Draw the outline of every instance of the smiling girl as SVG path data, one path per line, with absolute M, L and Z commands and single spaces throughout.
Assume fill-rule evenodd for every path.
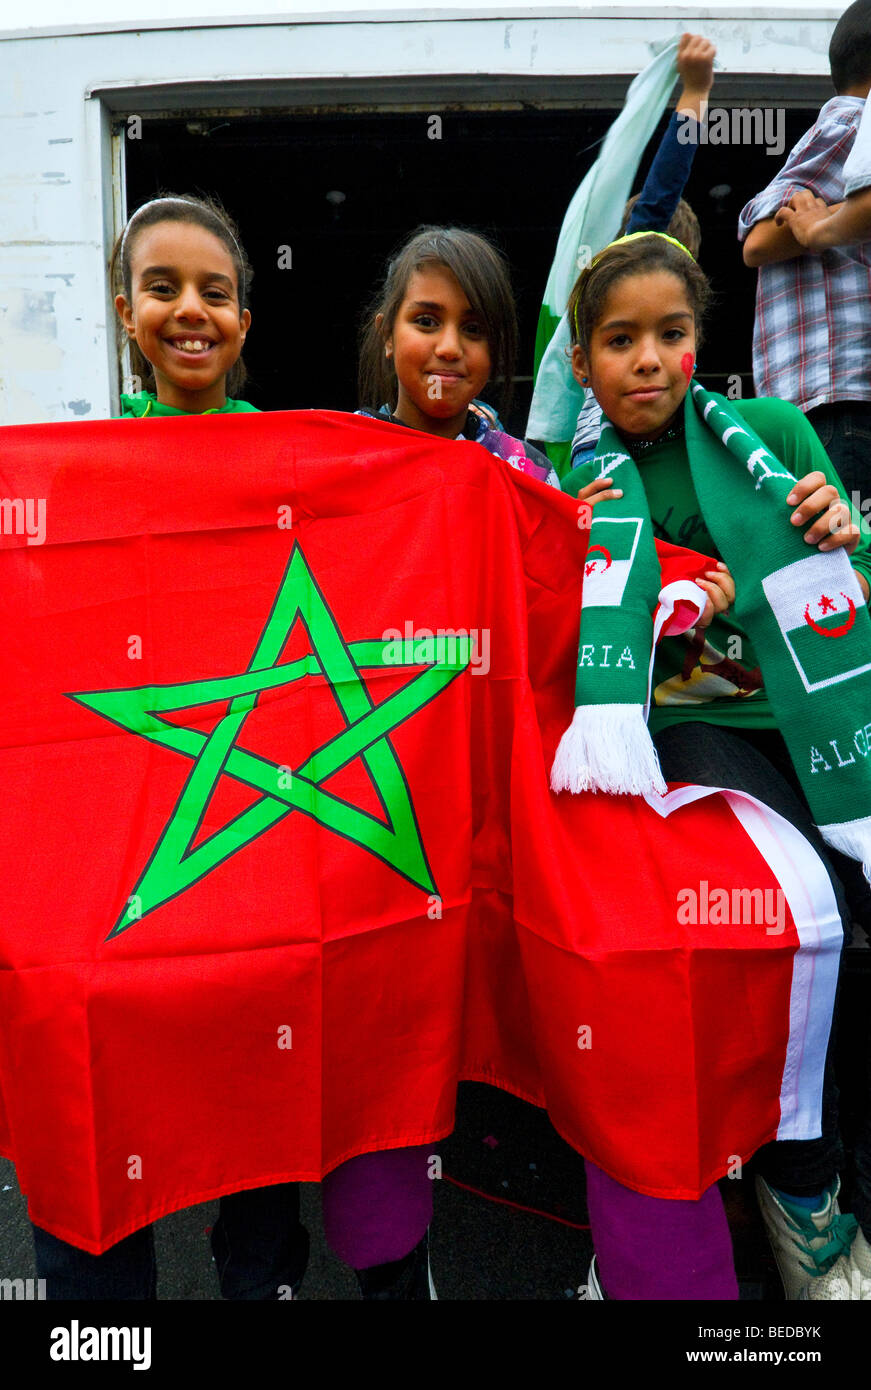
M 389 263 L 385 281 L 365 316 L 360 358 L 359 392 L 364 412 L 445 439 L 471 439 L 520 470 L 556 486 L 558 481 L 547 458 L 532 446 L 503 432 L 494 413 L 477 399 L 492 379 L 500 384 L 502 408 L 510 404 L 517 339 L 517 317 L 507 268 L 501 255 L 483 236 L 458 228 L 425 227 L 414 233 Z
M 112 253 L 111 274 L 117 312 L 131 352 L 133 373 L 155 389 L 121 396 L 122 416 L 129 418 L 256 411 L 254 406 L 227 396 L 228 387 L 238 389 L 246 377 L 240 354 L 252 319 L 246 302 L 252 275 L 235 225 L 215 201 L 170 195 L 149 201 L 132 214 Z M 276 1299 L 280 1286 L 297 1292 L 308 1258 L 308 1234 L 299 1222 L 299 1195 L 296 1183 L 271 1186 L 222 1196 L 211 1242 L 223 1297 L 236 1300 Z M 152 1226 L 143 1227 L 98 1256 L 87 1253 L 34 1226 L 33 1231 L 38 1273 L 46 1280 L 48 1299 L 155 1299 L 156 1267 Z
M 241 387 L 247 374 L 240 357 L 252 318 L 247 303 L 252 275 L 232 220 L 216 202 L 190 197 L 165 196 L 150 201 L 132 214 L 112 254 L 112 276 L 116 289 L 115 306 L 130 347 L 133 375 L 155 388 L 121 398 L 123 416 L 250 412 L 257 408 L 227 396 Z
M 254 412 L 256 407 L 234 397 L 246 378 L 240 355 L 252 320 L 247 304 L 252 274 L 235 225 L 216 201 L 170 195 L 149 201 L 133 213 L 115 247 L 111 263 L 116 309 L 131 352 L 133 374 L 153 388 L 120 397 L 124 418 Z M 427 1235 L 432 1185 L 416 1163 L 416 1151 L 396 1154 L 364 1156 L 341 1165 L 323 1181 L 325 1225 L 338 1235 L 357 1270 L 365 1299 L 430 1299 Z M 280 1183 L 221 1196 L 211 1243 L 223 1298 L 263 1302 L 296 1298 L 308 1260 L 309 1238 L 299 1219 L 299 1188 L 297 1183 Z M 33 1226 L 38 1275 L 46 1280 L 48 1299 L 152 1299 L 157 1296 L 153 1228 L 145 1226 L 97 1257 Z

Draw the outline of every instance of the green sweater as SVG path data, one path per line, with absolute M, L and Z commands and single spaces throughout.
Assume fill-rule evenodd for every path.
M 154 393 L 145 391 L 136 395 L 121 395 L 120 399 L 122 408 L 121 418 L 139 418 L 161 416 L 181 416 L 189 413 L 167 405 L 160 403 Z M 232 413 L 258 413 L 257 408 L 244 401 L 234 400 L 227 398 L 223 407 L 201 412 L 205 414 Z
M 653 733 L 687 718 L 746 728 L 772 728 L 777 727 L 762 683 L 758 659 L 744 630 L 730 614 L 716 616 L 707 630 L 661 640 L 655 656 L 649 725 Z M 684 439 L 667 441 L 645 452 L 638 466 L 648 501 L 654 532 L 658 538 L 720 558 L 701 513 L 691 477 Z M 812 470 L 820 470 L 846 500 L 845 490 L 813 427 L 797 407 L 777 399 L 766 398 L 730 402 L 774 454 L 798 479 Z M 853 519 L 861 528 L 861 539 L 851 558 L 852 565 L 871 585 L 871 539 L 854 508 Z M 574 497 L 596 474 L 592 459 L 563 478 L 561 488 Z

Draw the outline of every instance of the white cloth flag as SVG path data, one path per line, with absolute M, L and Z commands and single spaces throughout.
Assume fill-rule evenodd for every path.
M 582 266 L 615 237 L 643 152 L 658 124 L 673 89 L 677 73 L 675 57 L 679 40 L 675 38 L 635 77 L 628 90 L 625 106 L 607 133 L 599 155 L 572 198 L 561 227 L 556 252 L 547 281 L 543 302 L 561 321 L 543 357 L 538 370 L 526 432 L 527 438 L 551 442 L 570 440 L 586 394 L 572 376 L 569 359 L 570 333 L 565 311 L 572 288 Z

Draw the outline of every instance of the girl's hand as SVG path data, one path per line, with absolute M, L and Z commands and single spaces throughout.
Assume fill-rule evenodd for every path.
M 727 613 L 735 597 L 735 586 L 733 577 L 724 562 L 718 562 L 716 570 L 705 572 L 705 577 L 696 579 L 696 583 L 707 595 L 706 607 L 697 622 L 696 627 L 707 628 L 717 613 Z
M 623 494 L 622 490 L 612 488 L 613 478 L 597 478 L 580 489 L 577 495 L 577 500 L 587 502 L 591 507 L 600 501 L 621 498 Z
M 840 496 L 836 488 L 828 482 L 821 471 L 813 471 L 798 481 L 785 501 L 791 506 L 798 504 L 790 522 L 797 526 L 803 525 L 815 515 L 820 514 L 803 537 L 808 544 L 816 544 L 821 551 L 829 551 L 843 547 L 851 555 L 860 539 L 860 529 L 854 524 L 849 506 Z

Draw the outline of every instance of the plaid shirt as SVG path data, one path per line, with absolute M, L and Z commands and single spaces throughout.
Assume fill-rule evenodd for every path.
M 754 378 L 757 395 L 778 397 L 793 402 L 806 412 L 819 405 L 848 400 L 871 400 L 871 240 L 759 267 L 753 352 Z M 854 142 L 865 103 L 861 98 L 836 96 L 824 105 L 814 126 L 802 137 L 773 181 L 744 207 L 739 220 L 739 240 L 744 240 L 754 223 L 772 217 L 798 189 L 805 188 L 832 205 L 845 197 L 844 164 Z

